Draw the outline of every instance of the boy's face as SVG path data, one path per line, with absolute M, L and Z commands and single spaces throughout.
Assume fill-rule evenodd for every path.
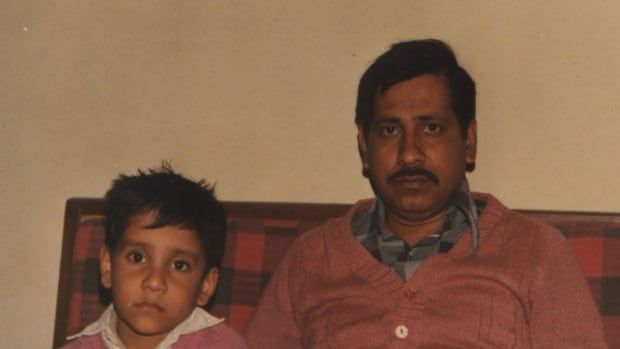
M 189 316 L 195 307 L 205 305 L 214 291 L 217 283 L 218 271 L 214 267 L 205 275 L 205 257 L 195 231 L 172 226 L 167 226 L 155 229 L 145 228 L 152 223 L 155 215 L 150 212 L 133 217 L 114 251 L 102 248 L 100 263 L 102 285 L 111 288 L 114 306 L 118 316 L 117 331 L 120 338 L 127 347 L 132 347 L 131 343 L 143 342 L 159 343 L 168 333 Z

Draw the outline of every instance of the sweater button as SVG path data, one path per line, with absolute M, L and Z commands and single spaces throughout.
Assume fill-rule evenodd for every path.
M 406 299 L 411 301 L 412 300 L 416 297 L 416 293 L 415 291 L 411 289 L 408 289 L 404 291 L 404 295 Z
M 407 327 L 403 325 L 400 325 L 396 327 L 395 332 L 396 337 L 400 339 L 405 339 L 408 335 L 409 331 Z

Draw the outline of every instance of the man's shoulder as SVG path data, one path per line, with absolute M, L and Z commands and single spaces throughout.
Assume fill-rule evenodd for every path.
M 351 226 L 351 222 L 354 216 L 360 212 L 367 210 L 372 206 L 374 199 L 362 199 L 353 204 L 349 210 L 342 216 L 332 218 L 313 228 L 302 233 L 295 241 L 294 245 L 300 245 L 315 244 L 326 239 L 332 240 L 334 237 L 333 235 L 352 235 Z
M 361 210 L 365 210 L 372 205 L 374 199 L 365 199 L 357 202 L 343 215 L 338 217 L 332 218 L 313 228 L 300 234 L 291 245 L 282 261 L 281 265 L 285 265 L 297 269 L 304 265 L 313 265 L 328 255 L 333 257 L 338 256 L 343 252 L 350 250 L 357 242 L 351 229 L 351 222 L 354 215 Z
M 546 241 L 550 241 L 557 242 L 563 240 L 563 236 L 559 230 L 546 222 L 529 217 L 523 213 L 506 207 L 501 201 L 490 194 L 482 193 L 471 193 L 476 200 L 481 200 L 486 202 L 485 207 L 480 217 L 480 224 L 495 232 L 501 233 L 505 239 L 531 240 L 535 243 L 542 243 Z

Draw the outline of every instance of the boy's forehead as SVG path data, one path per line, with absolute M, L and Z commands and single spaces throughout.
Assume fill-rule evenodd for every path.
M 131 244 L 140 243 L 145 245 L 165 247 L 178 250 L 184 250 L 195 253 L 202 253 L 202 246 L 200 238 L 196 231 L 182 226 L 170 225 L 159 227 L 152 226 L 157 220 L 157 214 L 154 210 L 136 215 L 132 217 L 120 240 L 121 245 L 129 243 Z
M 129 226 L 140 227 L 146 228 L 152 225 L 156 222 L 159 217 L 159 212 L 156 210 L 150 210 L 138 213 L 130 217 L 129 222 Z

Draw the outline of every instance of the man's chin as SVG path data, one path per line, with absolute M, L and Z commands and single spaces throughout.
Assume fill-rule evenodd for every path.
M 386 209 L 399 216 L 405 219 L 414 221 L 425 220 L 433 217 L 442 211 L 440 207 L 442 205 L 436 205 L 436 199 L 426 193 L 414 193 L 416 194 L 402 195 L 398 196 L 395 200 L 392 200 L 381 197 L 386 204 Z

